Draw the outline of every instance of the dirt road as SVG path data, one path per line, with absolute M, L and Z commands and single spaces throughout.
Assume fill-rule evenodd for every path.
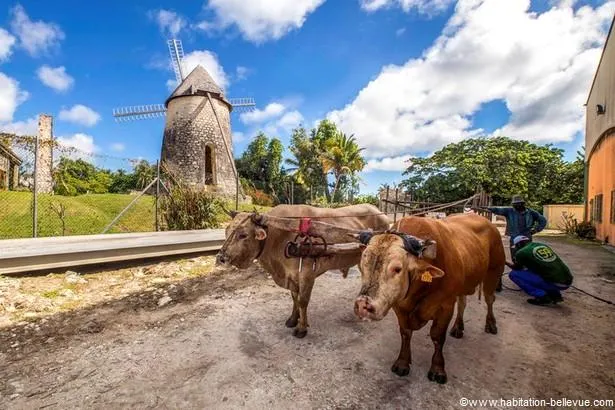
M 458 408 L 461 397 L 472 399 L 525 398 L 615 399 L 615 356 L 614 329 L 615 308 L 572 290 L 564 294 L 565 303 L 552 308 L 530 306 L 522 293 L 506 290 L 499 294 L 494 307 L 500 333 L 494 336 L 483 332 L 486 306 L 475 296 L 468 298 L 465 339 L 448 338 L 444 351 L 449 379 L 445 386 L 429 382 L 426 375 L 433 352 L 427 326 L 413 337 L 413 365 L 410 376 L 402 379 L 389 370 L 398 352 L 400 341 L 394 314 L 376 323 L 359 322 L 352 313 L 352 304 L 360 285 L 356 270 L 345 280 L 336 272 L 327 273 L 317 281 L 309 310 L 311 325 L 307 338 L 296 340 L 283 325 L 291 308 L 291 297 L 256 269 L 188 279 L 166 290 L 174 302 L 158 308 L 158 294 L 151 292 L 138 294 L 91 309 L 62 314 L 23 327 L 0 329 L 0 408 L 21 409 L 46 408 L 238 408 Z M 579 246 L 560 240 L 549 240 L 574 270 L 577 286 L 615 300 L 615 255 L 597 246 Z M 514 287 L 506 277 L 504 284 Z

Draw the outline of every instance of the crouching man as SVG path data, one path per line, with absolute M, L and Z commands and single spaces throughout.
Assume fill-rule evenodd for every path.
M 572 283 L 573 277 L 569 268 L 549 246 L 536 242 L 525 236 L 519 235 L 512 240 L 516 250 L 513 259 L 513 263 L 505 263 L 513 270 L 509 273 L 509 277 L 518 287 L 534 298 L 526 300 L 531 304 L 536 305 L 544 305 L 555 304 L 562 301 L 561 291 L 568 289 Z

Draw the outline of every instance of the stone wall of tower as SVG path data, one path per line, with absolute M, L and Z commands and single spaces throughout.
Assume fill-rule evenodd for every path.
M 50 115 L 40 114 L 38 122 L 38 131 L 39 141 L 38 152 L 36 158 L 36 167 L 35 171 L 36 175 L 36 188 L 38 193 L 52 193 L 53 191 L 53 133 L 53 120 Z
M 228 107 L 221 101 L 212 96 L 212 101 L 222 127 L 222 133 L 219 127 L 211 105 L 205 96 L 184 96 L 171 100 L 168 105 L 162 151 L 162 162 L 189 184 L 213 191 L 225 196 L 235 197 L 236 185 L 233 169 L 233 163 L 229 158 L 224 142 L 228 144 L 232 154 L 232 146 L 230 120 L 230 113 Z M 205 175 L 205 151 L 207 146 L 213 147 L 214 156 L 214 180 L 212 185 L 206 184 Z

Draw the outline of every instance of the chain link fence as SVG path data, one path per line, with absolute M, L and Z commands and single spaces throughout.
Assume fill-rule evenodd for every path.
M 127 232 L 140 232 L 155 231 L 159 228 L 157 206 L 160 186 L 157 180 L 159 170 L 156 164 L 139 159 L 123 158 L 87 152 L 63 144 L 56 139 L 0 133 L 0 239 L 6 239 Z

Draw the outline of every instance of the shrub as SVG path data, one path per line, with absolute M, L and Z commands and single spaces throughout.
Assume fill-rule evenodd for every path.
M 379 202 L 379 199 L 377 195 L 373 195 L 368 194 L 364 195 L 361 195 L 357 196 L 353 202 L 355 204 L 372 204 L 370 205 L 378 206 Z
M 575 232 L 576 236 L 582 239 L 591 239 L 591 240 L 595 239 L 596 235 L 596 231 L 594 226 L 589 222 L 582 222 L 577 225 Z
M 222 203 L 220 199 L 213 194 L 196 187 L 191 186 L 186 184 L 170 170 L 165 167 L 164 171 L 169 178 L 169 184 L 167 187 L 168 194 L 162 197 L 160 203 L 160 207 L 163 220 L 167 230 L 186 230 L 219 228 L 223 219 Z
M 273 206 L 274 202 L 272 197 L 264 192 L 264 191 L 256 189 L 252 189 L 248 191 L 250 196 L 251 196 L 253 204 L 257 205 L 270 207 Z
M 558 225 L 560 229 L 564 230 L 565 233 L 569 235 L 573 235 L 581 239 L 587 239 L 591 240 L 595 239 L 596 234 L 595 227 L 589 222 L 578 222 L 576 218 L 572 215 L 562 214 L 563 224 Z

